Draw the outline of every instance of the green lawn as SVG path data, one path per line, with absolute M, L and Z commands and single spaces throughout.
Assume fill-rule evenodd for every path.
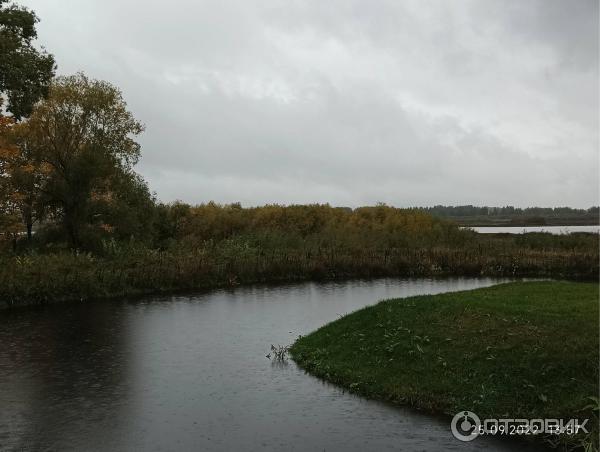
M 588 425 L 595 425 L 597 438 L 597 418 L 590 408 L 581 411 L 599 392 L 599 289 L 597 283 L 552 282 L 506 283 L 489 288 L 437 295 L 386 300 L 343 317 L 298 340 L 291 348 L 292 358 L 310 373 L 365 396 L 410 405 L 427 411 L 452 415 L 461 410 L 471 410 L 482 418 L 590 418 Z

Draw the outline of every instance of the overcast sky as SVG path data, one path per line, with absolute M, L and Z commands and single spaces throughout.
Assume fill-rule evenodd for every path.
M 57 58 L 59 74 L 70 74 L 80 70 L 95 78 L 108 80 L 121 88 L 133 114 L 148 127 L 141 138 L 143 157 L 137 168 L 161 200 L 240 202 L 244 205 L 324 202 L 351 207 L 382 202 L 398 206 L 445 204 L 574 206 L 583 208 L 598 203 L 599 165 L 598 0 L 355 1 L 351 0 L 200 1 L 196 0 L 21 0 L 40 16 L 39 41 Z

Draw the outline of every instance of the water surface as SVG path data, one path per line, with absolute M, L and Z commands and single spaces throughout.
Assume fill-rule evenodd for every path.
M 384 298 L 458 290 L 490 285 L 501 280 L 493 279 L 406 280 L 384 279 L 335 283 L 307 283 L 278 287 L 248 287 L 191 296 L 156 297 L 135 301 L 53 305 L 0 312 L 0 450 L 152 451 L 229 450 L 425 451 L 476 450 L 512 451 L 522 449 L 523 445 L 479 438 L 471 443 L 460 443 L 451 436 L 447 420 L 350 395 L 303 372 L 292 361 L 285 365 L 272 364 L 265 356 L 271 344 L 291 344 L 299 334 L 306 334 L 344 314 Z
M 594 225 L 582 225 L 578 226 L 510 226 L 494 227 L 490 226 L 468 227 L 479 233 L 506 233 L 519 234 L 531 232 L 545 232 L 553 234 L 568 234 L 577 232 L 600 233 L 600 226 Z

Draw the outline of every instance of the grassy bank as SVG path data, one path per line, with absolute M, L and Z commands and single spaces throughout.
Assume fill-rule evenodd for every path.
M 249 283 L 308 280 L 341 279 L 354 277 L 409 276 L 518 276 L 594 279 L 598 277 L 598 250 L 527 247 L 520 245 L 499 247 L 508 240 L 489 238 L 487 247 L 478 246 L 388 249 L 364 249 L 360 250 L 339 248 L 289 249 L 266 249 L 252 246 L 245 242 L 229 242 L 209 247 L 188 250 L 158 251 L 143 249 L 127 249 L 105 256 L 69 252 L 0 258 L 0 306 L 32 304 L 32 303 L 119 297 L 130 295 L 203 289 Z
M 507 284 L 470 291 L 383 301 L 348 315 L 297 341 L 291 349 L 293 359 L 310 373 L 365 396 L 401 403 L 431 412 L 453 415 L 461 410 L 471 410 L 482 418 L 590 418 L 588 425 L 596 429 L 588 438 L 571 439 L 571 447 L 582 441 L 593 441 L 597 449 L 598 429 L 597 413 L 585 407 L 591 403 L 590 397 L 598 397 L 598 330 L 598 285 L 591 283 L 557 282 L 529 282 Z

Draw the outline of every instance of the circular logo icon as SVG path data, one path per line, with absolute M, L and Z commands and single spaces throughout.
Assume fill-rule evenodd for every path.
M 472 441 L 479 435 L 481 422 L 479 417 L 474 413 L 470 411 L 463 411 L 456 414 L 451 421 L 451 430 L 454 437 L 459 440 L 465 442 Z

